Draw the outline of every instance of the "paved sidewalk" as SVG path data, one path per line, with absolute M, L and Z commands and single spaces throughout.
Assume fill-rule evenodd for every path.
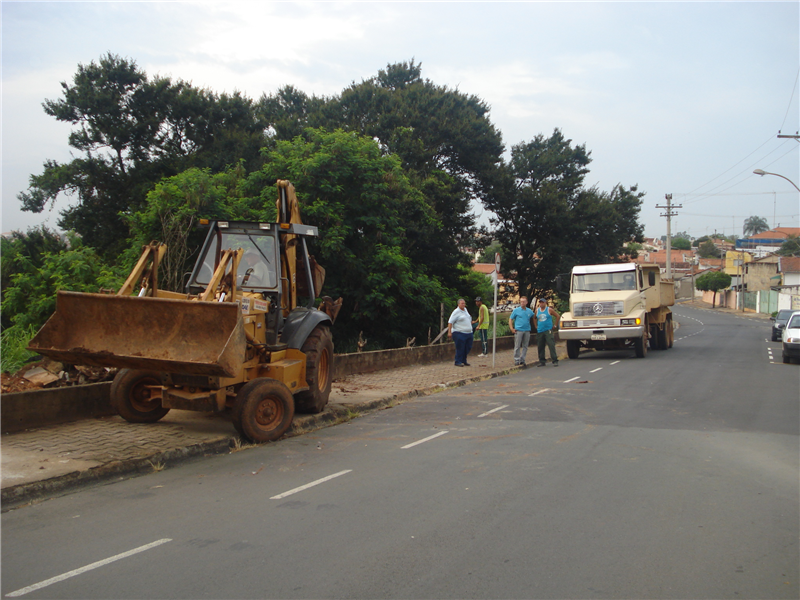
M 229 452 L 240 444 L 233 426 L 225 415 L 172 410 L 161 421 L 151 424 L 131 424 L 116 416 L 85 420 L 3 435 L 0 456 L 2 460 L 1 481 L 3 510 L 89 484 L 151 472 L 191 458 Z M 317 415 L 297 414 L 288 435 L 299 435 L 348 420 L 358 413 L 386 407 L 395 402 L 519 371 L 513 364 L 513 349 L 497 352 L 493 366 L 491 356 L 480 358 L 472 354 L 469 367 L 455 367 L 452 361 L 406 367 L 350 376 L 334 382 L 329 404 L 325 411 Z M 531 346 L 528 351 L 529 364 L 536 363 L 536 346 Z M 565 344 L 561 341 L 557 345 L 560 358 L 566 358 Z

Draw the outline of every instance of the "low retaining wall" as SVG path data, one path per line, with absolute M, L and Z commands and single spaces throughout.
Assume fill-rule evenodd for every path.
M 112 415 L 117 413 L 109 404 L 110 382 L 10 393 L 0 395 L 0 429 L 3 434 L 38 427 L 88 418 Z
M 110 406 L 109 397 L 111 382 L 3 394 L 0 398 L 0 432 L 5 434 L 43 426 L 89 418 L 112 415 L 117 412 Z M 417 364 L 428 364 L 454 358 L 455 351 L 453 342 L 435 345 L 336 355 L 334 359 L 333 378 L 340 379 L 350 374 L 372 372 Z M 513 335 L 497 339 L 497 350 L 513 348 Z M 481 350 L 480 343 L 475 341 L 471 354 L 476 356 Z M 492 343 L 490 339 L 489 346 L 491 352 Z

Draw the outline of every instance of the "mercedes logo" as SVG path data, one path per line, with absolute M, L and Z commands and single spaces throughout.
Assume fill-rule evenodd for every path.
M 601 315 L 603 311 L 603 306 L 599 303 L 595 303 L 592 308 L 593 312 L 597 315 Z

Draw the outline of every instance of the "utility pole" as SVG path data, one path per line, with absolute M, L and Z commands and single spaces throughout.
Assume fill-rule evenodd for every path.
M 666 259 L 666 279 L 672 279 L 671 266 L 671 217 L 676 216 L 677 214 L 676 209 L 682 208 L 682 205 L 671 205 L 672 194 L 665 194 L 666 206 L 656 205 L 656 208 L 666 209 L 666 212 L 659 215 L 667 218 L 667 231 L 666 250 L 667 254 Z

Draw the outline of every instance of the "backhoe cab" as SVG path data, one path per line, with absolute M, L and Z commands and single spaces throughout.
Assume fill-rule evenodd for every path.
M 56 311 L 28 347 L 42 355 L 73 363 L 121 368 L 111 387 L 111 401 L 122 417 L 131 422 L 156 422 L 173 409 L 221 411 L 231 407 L 234 427 L 244 438 L 257 442 L 273 441 L 286 433 L 296 411 L 316 413 L 324 410 L 330 392 L 333 357 L 333 345 L 330 328 L 342 303 L 325 298 L 320 310 L 313 307 L 324 281 L 324 271 L 308 253 L 306 239 L 318 236 L 317 228 L 302 224 L 293 186 L 288 181 L 278 180 L 278 223 L 204 221 L 210 228 L 183 294 L 158 289 L 158 267 L 166 247 L 155 243 L 145 247 L 140 261 L 116 295 L 58 292 Z M 299 296 L 308 298 L 306 306 L 297 306 Z

